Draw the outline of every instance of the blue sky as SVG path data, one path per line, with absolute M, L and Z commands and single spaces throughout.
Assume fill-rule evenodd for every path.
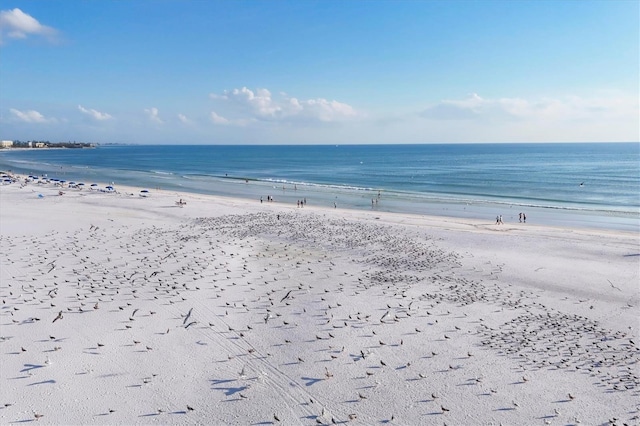
M 317 1 L 184 1 L 156 0 L 92 2 L 69 0 L 62 2 L 38 1 L 4 1 L 0 11 L 0 139 L 134 143 L 277 144 L 639 141 L 640 3 L 636 1 Z

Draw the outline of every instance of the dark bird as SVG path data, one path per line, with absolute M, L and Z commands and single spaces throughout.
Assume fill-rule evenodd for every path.
M 192 312 L 193 308 L 190 308 L 189 312 L 186 315 L 183 321 L 183 325 L 185 325 L 190 317 Z
M 288 298 L 293 290 L 289 290 L 286 294 L 281 300 L 280 302 L 282 302 Z
M 62 311 L 60 311 L 57 316 L 56 316 L 52 322 L 54 323 L 58 320 L 63 318 Z
M 384 319 L 389 315 L 390 311 L 388 310 L 387 310 L 380 319 L 380 320 L 378 321 L 383 322 Z

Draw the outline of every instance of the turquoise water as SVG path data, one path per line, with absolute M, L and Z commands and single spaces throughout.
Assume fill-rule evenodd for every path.
M 98 183 L 112 182 L 143 187 L 254 198 L 271 195 L 278 201 L 295 203 L 296 199 L 306 198 L 316 204 L 354 208 L 363 208 L 412 213 L 439 214 L 479 218 L 495 218 L 496 213 L 517 220 L 517 213 L 526 210 L 530 221 L 549 224 L 574 224 L 578 226 L 600 226 L 638 230 L 640 211 L 640 143 L 585 143 L 581 144 L 459 144 L 425 145 L 217 146 L 141 146 L 101 146 L 95 149 L 5 150 L 0 156 L 0 169 Z

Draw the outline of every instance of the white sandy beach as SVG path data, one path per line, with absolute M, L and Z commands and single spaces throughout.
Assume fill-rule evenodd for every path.
M 427 425 L 640 424 L 639 316 L 640 242 L 637 233 L 545 227 L 518 223 L 497 224 L 472 220 L 314 207 L 311 199 L 306 207 L 155 190 L 149 197 L 139 197 L 139 189 L 118 187 L 119 194 L 67 189 L 62 197 L 54 187 L 12 184 L 0 187 L 0 424 L 37 421 L 44 424 L 371 424 Z M 186 199 L 186 207 L 176 206 L 178 198 Z

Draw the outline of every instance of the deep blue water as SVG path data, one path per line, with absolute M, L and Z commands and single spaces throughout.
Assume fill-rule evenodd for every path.
M 285 187 L 287 197 L 295 196 L 291 190 L 295 187 L 300 198 L 304 192 L 328 203 L 330 199 L 348 199 L 349 207 L 367 207 L 380 190 L 384 200 L 394 200 L 395 208 L 379 204 L 381 209 L 417 212 L 421 204 L 427 211 L 436 203 L 503 205 L 637 216 L 640 211 L 640 143 L 582 143 L 578 144 L 453 144 L 431 145 L 210 146 L 150 146 L 146 145 L 104 146 L 92 149 L 7 150 L 0 155 L 0 168 L 52 177 L 121 184 L 195 192 L 252 197 Z M 252 190 L 247 189 L 245 180 L 249 181 Z

